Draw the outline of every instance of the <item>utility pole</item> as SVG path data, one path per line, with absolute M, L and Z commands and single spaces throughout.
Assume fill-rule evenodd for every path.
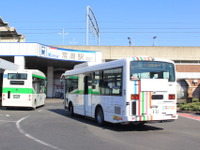
M 95 16 L 91 8 L 89 7 L 91 6 L 87 6 L 86 21 L 86 38 L 85 36 L 86 41 L 86 45 L 89 45 L 89 41 L 88 37 L 89 35 L 89 29 L 90 29 L 94 36 L 97 41 L 97 44 L 100 45 L 100 33 L 97 21 Z
M 73 38 L 71 42 L 69 42 L 70 44 L 75 45 L 77 43 L 74 38 Z
M 64 45 L 65 37 L 65 36 L 69 34 L 70 33 L 65 32 L 64 27 L 61 33 L 57 33 L 61 35 L 62 35 L 62 45 Z

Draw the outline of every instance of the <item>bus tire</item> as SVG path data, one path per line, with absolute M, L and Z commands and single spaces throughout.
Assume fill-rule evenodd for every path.
M 72 118 L 74 116 L 74 112 L 73 105 L 71 102 L 69 105 L 68 112 L 69 110 L 69 114 Z
M 103 110 L 100 106 L 96 108 L 95 119 L 98 124 L 98 125 L 102 126 L 104 123 L 104 115 Z

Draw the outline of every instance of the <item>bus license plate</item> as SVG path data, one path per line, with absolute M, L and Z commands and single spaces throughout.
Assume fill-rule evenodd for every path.
M 14 100 L 15 99 L 19 99 L 20 97 L 20 95 L 13 95 Z

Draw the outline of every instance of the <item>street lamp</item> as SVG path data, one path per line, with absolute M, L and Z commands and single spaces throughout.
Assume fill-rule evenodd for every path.
M 129 46 L 132 46 L 132 41 L 130 37 L 126 38 L 129 40 Z
M 153 36 L 153 46 L 155 46 L 155 40 L 157 37 L 158 36 Z

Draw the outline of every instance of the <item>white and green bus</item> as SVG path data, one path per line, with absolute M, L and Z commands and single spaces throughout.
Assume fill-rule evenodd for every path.
M 16 71 L 10 70 L 5 70 L 3 76 L 2 98 L 2 106 L 9 107 L 27 107 L 35 109 L 36 107 L 41 106 L 45 104 L 46 94 L 46 79 L 45 74 L 38 70 L 26 69 L 24 70 L 14 70 Z
M 149 57 L 131 57 L 133 58 L 122 59 L 104 63 L 95 64 L 91 62 L 75 66 L 73 70 L 66 71 L 62 76 L 62 78 L 65 82 L 64 107 L 68 110 L 70 115 L 78 114 L 96 119 L 97 123 L 102 124 L 104 121 L 114 123 L 127 123 L 131 122 L 135 124 L 143 124 L 147 122 L 165 122 L 177 119 L 176 102 L 176 75 L 174 61 Z

